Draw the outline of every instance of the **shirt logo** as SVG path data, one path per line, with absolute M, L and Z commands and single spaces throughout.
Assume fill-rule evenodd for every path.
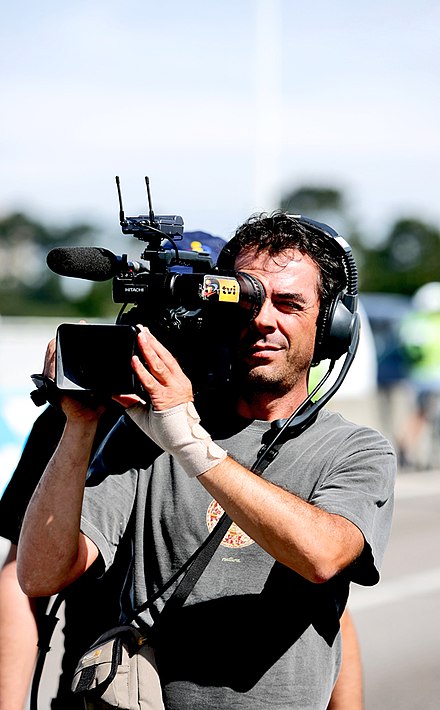
M 253 539 L 250 537 L 233 522 L 232 522 L 221 543 L 222 546 L 229 548 L 241 548 L 246 547 L 254 543 Z M 206 521 L 209 533 L 212 530 L 224 512 L 223 508 L 214 499 L 207 509 Z

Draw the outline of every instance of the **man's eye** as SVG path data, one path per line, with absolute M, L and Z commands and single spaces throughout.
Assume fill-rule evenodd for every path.
M 278 309 L 283 312 L 288 313 L 298 312 L 303 310 L 303 305 L 295 301 L 280 301 L 275 304 Z

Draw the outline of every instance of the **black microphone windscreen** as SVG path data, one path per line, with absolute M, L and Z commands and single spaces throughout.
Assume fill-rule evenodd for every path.
M 116 273 L 118 269 L 118 260 L 115 254 L 105 248 L 97 247 L 59 247 L 51 250 L 47 256 L 47 265 L 54 272 L 60 275 L 79 278 L 96 281 L 105 281 L 111 279 Z

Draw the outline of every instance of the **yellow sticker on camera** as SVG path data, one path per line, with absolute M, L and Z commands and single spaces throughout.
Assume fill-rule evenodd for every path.
M 210 275 L 208 276 L 204 276 L 202 298 L 206 300 L 216 300 L 224 302 L 231 302 L 238 303 L 240 295 L 240 287 L 236 277 L 217 277 Z

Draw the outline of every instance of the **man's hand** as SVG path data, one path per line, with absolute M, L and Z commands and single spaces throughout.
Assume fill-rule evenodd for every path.
M 146 368 L 137 356 L 132 359 L 133 367 L 141 383 L 151 399 L 151 405 L 131 396 L 115 397 L 116 401 L 128 408 L 127 413 L 143 432 L 164 450 L 171 454 L 182 466 L 189 476 L 198 476 L 213 467 L 226 458 L 226 452 L 213 442 L 210 436 L 200 425 L 200 419 L 194 407 L 192 385 L 171 353 L 143 326 L 139 326 L 138 345 L 145 362 Z
M 43 370 L 43 376 L 47 377 L 53 381 L 55 380 L 56 356 L 56 337 L 50 340 L 47 346 L 45 356 Z
M 105 410 L 105 406 L 97 401 L 93 401 L 89 398 L 85 399 L 77 399 L 66 394 L 62 394 L 62 390 L 58 390 L 57 402 L 65 414 L 68 419 L 82 419 L 85 423 L 97 421 L 101 415 Z M 56 338 L 53 338 L 48 344 L 45 355 L 43 370 L 43 375 L 54 382 L 56 374 Z
M 156 411 L 168 410 L 178 405 L 193 401 L 193 392 L 191 383 L 172 354 L 155 338 L 145 326 L 138 325 L 140 332 L 138 336 L 138 344 L 145 366 L 138 357 L 134 356 L 132 360 L 133 368 L 151 401 L 152 408 Z M 127 408 L 141 400 L 134 395 L 121 395 L 113 398 Z

